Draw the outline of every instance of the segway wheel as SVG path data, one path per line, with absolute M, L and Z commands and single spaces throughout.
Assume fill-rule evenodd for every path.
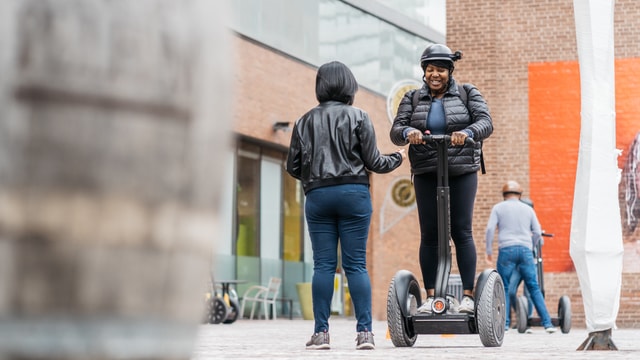
M 410 347 L 414 345 L 418 335 L 411 331 L 412 327 L 409 323 L 410 320 L 403 315 L 402 306 L 407 314 L 414 314 L 417 310 L 417 301 L 415 296 L 411 293 L 403 294 L 405 296 L 398 296 L 396 285 L 396 277 L 394 277 L 391 282 L 389 287 L 387 301 L 387 321 L 389 334 L 394 346 L 399 347 Z M 414 280 L 412 280 L 407 289 L 413 288 L 417 288 L 419 293 L 419 284 Z M 403 297 L 407 299 L 402 305 L 399 299 Z
M 227 317 L 229 313 L 229 309 L 223 300 L 217 297 L 213 297 L 210 301 L 212 301 L 211 321 L 209 322 L 212 324 L 218 324 L 223 322 Z
M 230 308 L 226 318 L 223 322 L 223 324 L 230 324 L 236 321 L 238 317 L 239 311 L 239 307 L 237 303 L 238 302 L 230 301 Z
M 528 322 L 527 310 L 528 308 L 528 301 L 526 296 L 519 296 L 516 300 L 516 321 L 517 329 L 518 333 L 525 333 L 527 328 Z
M 559 323 L 562 333 L 566 334 L 570 332 L 572 319 L 571 303 L 568 296 L 564 295 L 559 299 L 558 310 L 558 315 Z
M 497 347 L 501 346 L 504 338 L 506 314 L 508 310 L 505 307 L 505 291 L 503 283 L 499 275 L 496 271 L 492 271 L 488 276 L 480 292 L 480 296 L 476 300 L 476 319 L 478 331 L 482 344 L 486 347 Z
M 212 323 L 213 305 L 213 300 L 209 298 L 210 299 L 205 299 L 204 303 L 205 307 L 203 317 L 202 323 L 207 324 L 208 324 Z

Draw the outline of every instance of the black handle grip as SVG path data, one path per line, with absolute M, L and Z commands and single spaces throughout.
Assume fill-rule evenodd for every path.
M 441 142 L 450 143 L 451 141 L 451 136 L 449 135 L 423 135 L 422 139 L 427 143 L 432 143 Z M 470 137 L 466 137 L 465 139 L 465 143 L 469 145 L 475 145 L 475 141 L 471 138 Z

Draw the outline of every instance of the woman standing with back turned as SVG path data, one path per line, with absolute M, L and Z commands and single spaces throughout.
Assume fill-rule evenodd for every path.
M 472 217 L 478 182 L 477 173 L 481 166 L 481 142 L 490 136 L 493 130 L 492 120 L 485 100 L 476 87 L 470 84 L 458 85 L 453 77 L 454 62 L 462 57 L 460 52 L 453 53 L 446 45 L 435 44 L 426 48 L 419 61 L 424 74 L 422 88 L 407 92 L 401 101 L 390 134 L 392 142 L 397 145 L 410 144 L 409 155 L 418 211 L 421 235 L 419 258 L 427 299 L 417 311 L 431 313 L 434 294 L 438 260 L 438 236 L 436 192 L 437 182 L 437 153 L 435 144 L 426 144 L 421 137 L 426 134 L 451 136 L 451 143 L 448 149 L 448 166 L 450 197 L 450 219 L 451 237 L 455 245 L 457 262 L 463 287 L 463 298 L 457 311 L 473 314 L 475 306 L 473 295 L 477 259 L 475 243 L 472 234 Z M 475 141 L 475 145 L 465 144 L 467 136 Z
M 335 61 L 322 65 L 318 70 L 316 80 L 316 98 L 320 103 L 301 117 L 295 124 L 292 135 L 286 169 L 289 174 L 301 181 L 306 196 L 305 215 L 313 249 L 314 271 L 312 282 L 313 311 L 315 320 L 314 333 L 306 345 L 307 349 L 330 349 L 330 343 L 328 322 L 334 287 L 334 276 L 338 265 L 337 246 L 341 245 L 342 265 L 347 278 L 356 316 L 357 349 L 374 349 L 371 307 L 371 287 L 366 265 L 366 249 L 372 209 L 369 187 L 369 171 L 386 174 L 400 166 L 404 157 L 404 148 L 390 155 L 382 155 L 377 148 L 373 125 L 365 111 L 352 106 L 358 85 L 351 71 L 342 63 Z

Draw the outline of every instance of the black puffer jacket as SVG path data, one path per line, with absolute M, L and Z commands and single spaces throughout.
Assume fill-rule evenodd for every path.
M 464 88 L 468 93 L 466 107 L 453 77 L 449 88 L 442 98 L 447 126 L 446 134 L 467 129 L 472 132 L 475 145 L 451 146 L 448 150 L 449 175 L 454 176 L 477 171 L 480 169 L 481 142 L 490 136 L 493 131 L 492 119 L 486 102 L 477 88 L 471 84 L 464 84 Z M 414 128 L 424 133 L 428 129 L 427 116 L 433 99 L 425 83 L 421 89 L 408 91 L 404 96 L 399 105 L 397 114 L 390 132 L 391 141 L 395 144 L 401 146 L 408 143 L 403 134 L 404 130 L 408 128 Z M 408 154 L 411 164 L 412 174 L 434 173 L 437 171 L 437 153 L 435 144 L 410 145 Z M 414 112 L 412 101 L 414 91 L 420 91 L 419 101 Z
M 286 169 L 289 174 L 301 181 L 305 193 L 319 187 L 342 184 L 369 184 L 368 170 L 378 173 L 387 173 L 399 167 L 402 162 L 402 155 L 398 153 L 383 155 L 378 151 L 373 125 L 366 112 L 358 108 L 336 101 L 327 101 L 310 110 L 296 122 L 293 131 L 287 160 Z

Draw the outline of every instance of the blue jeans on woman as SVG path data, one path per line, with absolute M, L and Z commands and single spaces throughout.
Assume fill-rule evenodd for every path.
M 315 333 L 329 330 L 328 320 L 331 312 L 331 302 L 334 290 L 334 278 L 338 264 L 338 244 L 340 244 L 342 267 L 346 275 L 357 322 L 357 332 L 372 331 L 371 286 L 366 264 L 366 250 L 372 210 L 371 198 L 368 186 L 363 184 L 346 184 L 317 188 L 306 193 L 305 213 L 313 251 L 314 269 L 312 280 L 312 295 L 315 324 Z
M 521 275 L 530 294 L 534 306 L 541 319 L 542 324 L 545 329 L 553 326 L 541 291 L 537 279 L 536 268 L 535 261 L 533 257 L 532 250 L 524 246 L 511 246 L 504 248 L 500 248 L 497 263 L 497 270 L 503 281 L 505 289 L 509 289 L 510 285 L 509 283 L 513 272 L 518 270 L 515 268 L 519 266 Z M 510 298 L 506 295 L 505 302 L 506 300 L 505 309 L 510 309 Z M 505 327 L 509 329 L 510 320 L 507 315 Z

